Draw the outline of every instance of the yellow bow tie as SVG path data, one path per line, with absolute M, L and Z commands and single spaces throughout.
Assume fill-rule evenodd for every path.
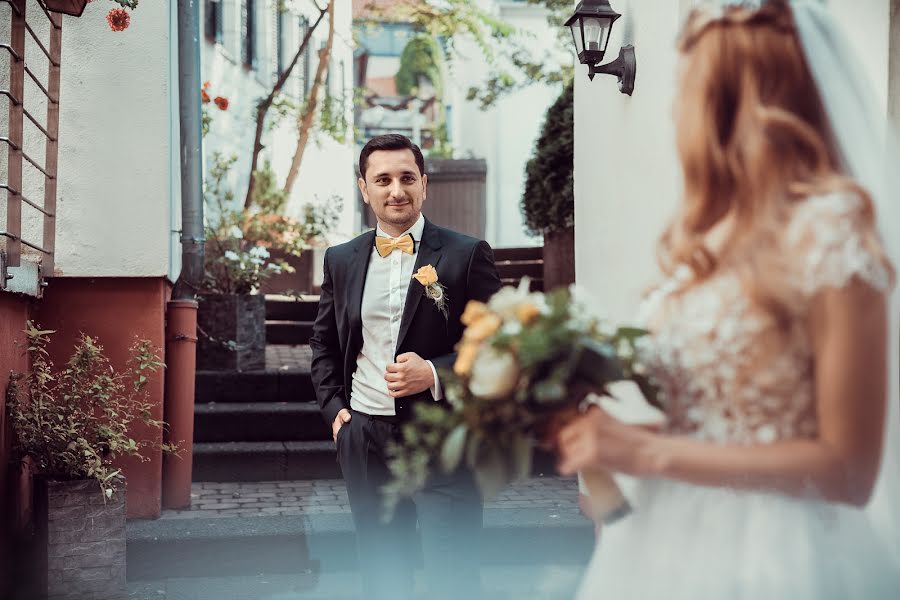
M 408 254 L 413 254 L 415 249 L 414 239 L 411 234 L 407 234 L 397 238 L 393 238 L 380 236 L 376 236 L 375 241 L 375 246 L 378 252 L 381 257 L 386 257 L 392 253 L 396 248 Z

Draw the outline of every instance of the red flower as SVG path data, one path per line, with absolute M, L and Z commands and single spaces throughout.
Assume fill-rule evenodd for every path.
M 112 31 L 122 31 L 128 28 L 130 21 L 130 16 L 127 11 L 122 8 L 112 8 L 107 15 L 107 21 Z
M 211 100 L 209 95 L 205 89 L 201 89 L 201 99 L 204 104 L 210 102 Z
M 218 96 L 214 98 L 214 102 L 219 109 L 223 111 L 227 110 L 229 103 L 228 99 L 224 97 Z
M 202 88 L 204 89 L 208 89 L 210 86 L 211 85 L 209 81 L 207 81 L 202 84 Z

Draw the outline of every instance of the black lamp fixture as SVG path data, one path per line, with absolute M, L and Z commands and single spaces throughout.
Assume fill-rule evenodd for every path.
M 605 65 L 600 65 L 606 52 L 613 24 L 621 15 L 613 10 L 608 0 L 581 0 L 577 6 L 574 14 L 565 23 L 571 31 L 580 63 L 589 65 L 588 77 L 592 80 L 597 73 L 611 74 L 618 76 L 619 90 L 623 93 L 632 95 L 636 71 L 636 62 L 634 48 L 630 45 L 623 46 L 620 50 L 617 59 Z

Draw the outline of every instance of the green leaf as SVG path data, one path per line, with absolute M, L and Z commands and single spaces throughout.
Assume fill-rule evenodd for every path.
M 467 425 L 463 423 L 454 428 L 444 441 L 441 453 L 441 461 L 444 471 L 448 473 L 453 472 L 459 464 L 464 450 L 468 432 Z

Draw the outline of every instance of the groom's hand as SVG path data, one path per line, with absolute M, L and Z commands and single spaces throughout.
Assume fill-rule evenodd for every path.
M 343 425 L 351 420 L 351 414 L 346 408 L 342 408 L 338 413 L 332 424 L 333 439 L 336 443 L 337 436 L 339 431 Z
M 389 364 L 384 377 L 387 382 L 389 393 L 394 398 L 407 396 L 428 390 L 434 386 L 434 374 L 430 365 L 416 353 L 409 352 L 398 355 L 396 363 Z

